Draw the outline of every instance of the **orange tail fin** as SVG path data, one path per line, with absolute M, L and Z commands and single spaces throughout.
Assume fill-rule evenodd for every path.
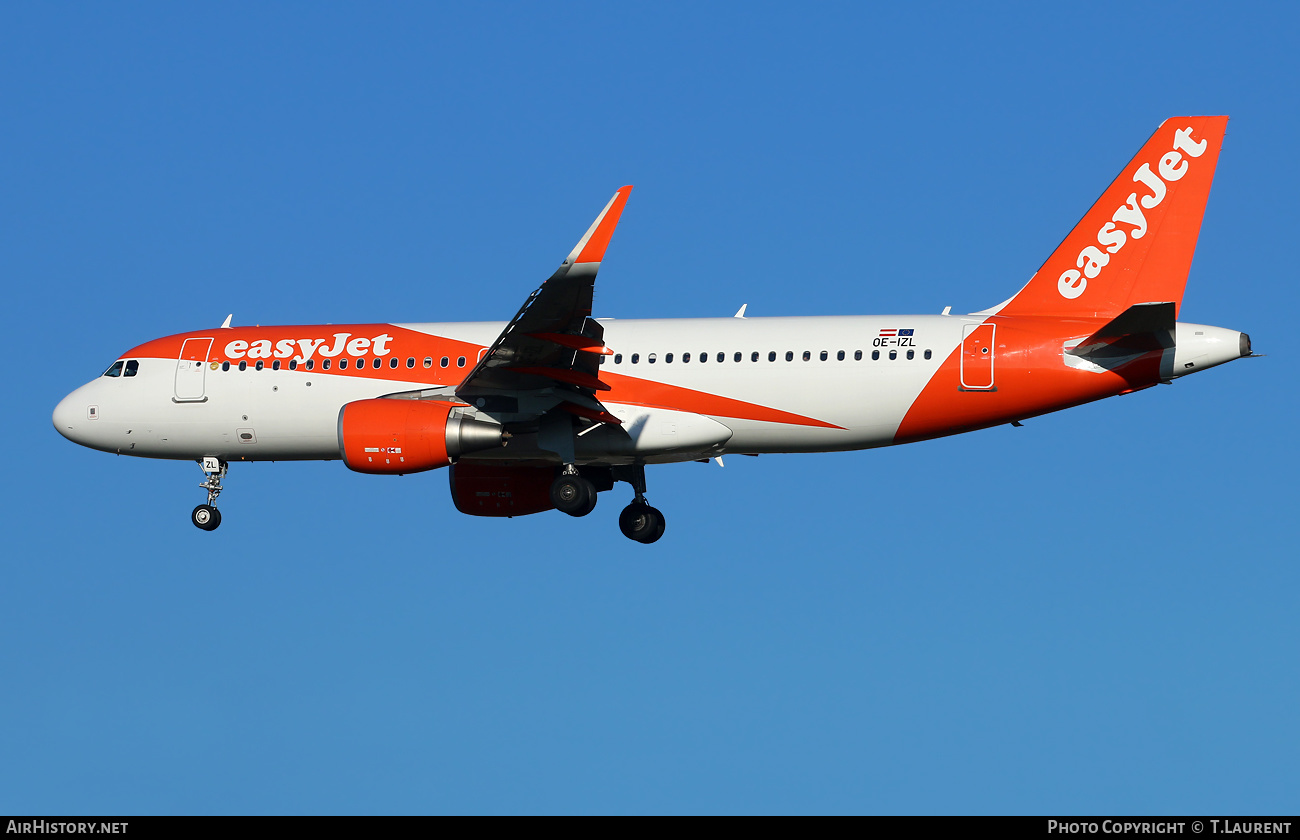
M 1164 122 L 1019 293 L 996 311 L 1002 315 L 1043 315 L 1061 317 L 1116 317 L 1134 303 L 1171 302 L 1180 305 L 1227 123 L 1227 116 L 1174 117 Z

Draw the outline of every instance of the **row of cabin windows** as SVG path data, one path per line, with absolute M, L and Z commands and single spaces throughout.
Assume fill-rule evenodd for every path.
M 397 357 L 391 357 L 388 365 L 392 369 L 398 369 L 402 361 Z M 305 370 L 310 371 L 315 369 L 315 359 L 309 359 L 301 366 Z M 464 368 L 468 362 L 465 356 L 458 356 L 455 363 L 457 368 Z M 337 369 L 346 370 L 349 366 L 349 359 L 338 359 Z M 448 368 L 451 363 L 450 357 L 441 357 L 438 364 L 442 368 Z M 321 370 L 331 370 L 332 360 L 327 358 L 321 361 Z M 297 370 L 300 364 L 294 359 L 289 361 L 285 367 L 289 370 Z M 425 369 L 432 368 L 434 361 L 432 357 L 425 357 L 422 364 Z M 275 360 L 269 364 L 272 370 L 280 370 L 283 366 L 281 360 Z M 408 369 L 415 368 L 417 360 L 413 357 L 408 357 L 405 364 Z M 384 360 L 375 357 L 372 364 L 374 369 L 381 369 Z M 355 369 L 359 371 L 365 368 L 365 360 L 359 358 L 355 363 Z M 253 366 L 255 370 L 263 370 L 266 366 L 266 361 L 259 360 Z M 238 370 L 247 370 L 250 365 L 246 360 L 237 363 Z M 226 371 L 231 370 L 231 361 L 221 362 L 221 370 Z
M 680 359 L 681 364 L 692 362 L 692 353 L 682 353 Z M 657 362 L 657 353 L 649 353 L 644 360 L 651 365 Z M 699 353 L 696 360 L 700 363 L 709 362 L 709 353 Z M 766 358 L 770 362 L 777 362 L 778 355 L 776 351 L 769 351 Z M 795 360 L 795 351 L 786 351 L 784 355 L 785 361 L 790 362 Z M 896 360 L 899 356 L 899 350 L 888 350 L 888 360 Z M 641 359 L 640 354 L 634 353 L 629 358 L 630 364 L 638 364 Z M 812 360 L 812 351 L 804 350 L 801 359 L 806 362 Z M 715 356 L 717 363 L 725 362 L 727 354 L 719 351 Z M 836 360 L 843 362 L 846 358 L 846 351 L 841 350 L 836 352 Z M 863 360 L 863 350 L 855 350 L 852 357 L 856 361 Z M 761 356 L 760 352 L 755 351 L 750 354 L 750 362 L 758 362 Z M 881 350 L 871 350 L 870 356 L 872 360 L 880 360 Z M 908 349 L 905 355 L 906 360 L 914 360 L 917 351 Z M 745 355 L 741 352 L 735 352 L 732 358 L 734 362 L 741 362 Z M 820 361 L 827 361 L 830 356 L 829 351 L 823 350 L 819 354 Z M 623 362 L 623 354 L 614 354 L 613 363 L 617 365 Z M 666 363 L 673 363 L 674 353 L 667 353 L 662 360 Z M 932 357 L 932 351 L 926 348 L 923 352 L 923 358 L 929 361 Z M 601 357 L 602 364 L 605 357 Z

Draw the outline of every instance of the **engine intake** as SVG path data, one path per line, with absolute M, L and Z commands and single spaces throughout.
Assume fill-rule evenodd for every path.
M 379 398 L 347 403 L 340 411 L 338 422 L 339 450 L 345 465 L 354 471 L 371 474 L 402 474 L 430 470 L 450 465 L 461 455 L 504 445 L 503 429 L 499 425 L 452 413 L 458 406 L 441 401 Z

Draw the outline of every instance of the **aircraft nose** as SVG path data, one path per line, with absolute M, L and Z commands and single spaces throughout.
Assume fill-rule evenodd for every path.
M 60 401 L 54 410 L 52 417 L 54 428 L 67 439 L 77 442 L 76 434 L 80 418 L 79 414 L 80 400 L 74 403 L 75 391 Z

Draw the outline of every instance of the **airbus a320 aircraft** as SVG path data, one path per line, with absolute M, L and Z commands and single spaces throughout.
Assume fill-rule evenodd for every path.
M 216 503 L 231 461 L 337 459 L 357 472 L 389 476 L 448 467 L 452 499 L 460 512 L 483 516 L 515 516 L 551 510 L 584 517 L 617 481 L 631 484 L 635 499 L 619 515 L 620 530 L 635 542 L 653 543 L 665 532 L 665 516 L 646 502 L 645 466 L 742 454 L 840 451 L 912 442 L 994 426 L 1145 388 L 1252 354 L 1249 336 L 1236 330 L 1176 322 L 1228 117 L 1177 117 L 1164 122 L 1023 288 L 998 306 L 968 315 L 744 318 L 645 320 L 591 318 L 595 276 L 632 188 L 620 188 L 555 273 L 530 295 L 510 322 L 231 327 L 194 331 L 149 341 L 126 352 L 100 377 L 70 393 L 52 413 L 56 430 L 77 444 L 124 455 L 198 461 L 208 499 L 191 512 L 194 525 L 212 531 L 222 522 Z

